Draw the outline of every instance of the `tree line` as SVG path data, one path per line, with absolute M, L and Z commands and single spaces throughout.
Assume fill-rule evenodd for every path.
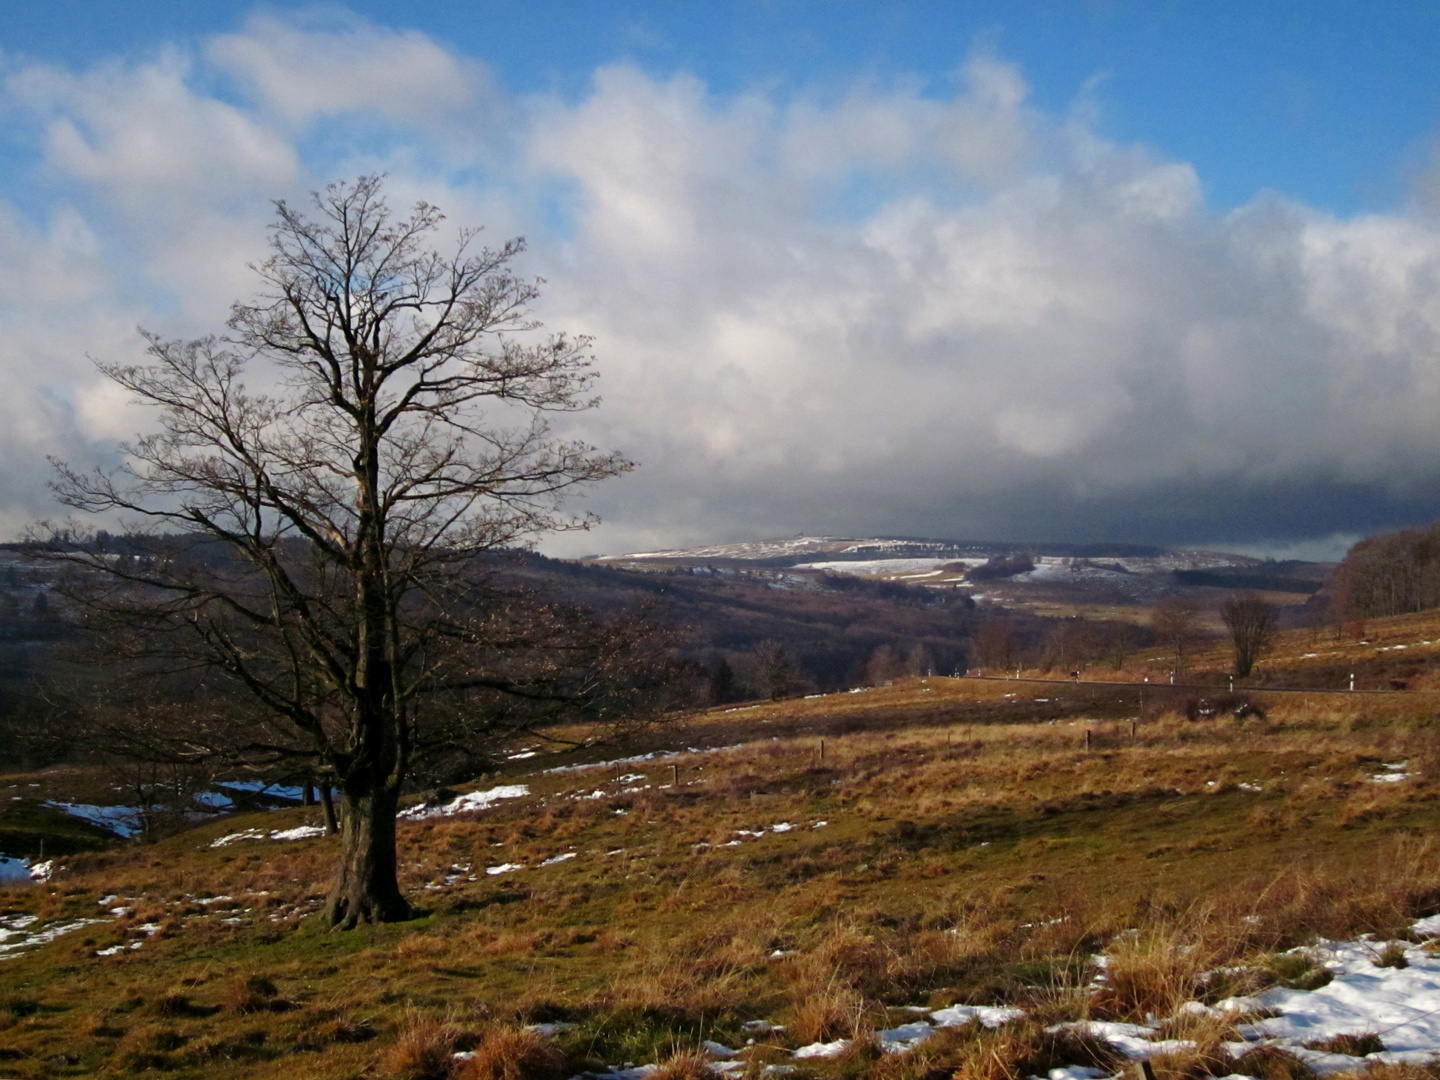
M 1407 529 L 1366 539 L 1353 545 L 1336 571 L 1331 584 L 1331 611 L 1338 620 L 1403 614 L 1440 607 L 1440 523 L 1422 528 Z

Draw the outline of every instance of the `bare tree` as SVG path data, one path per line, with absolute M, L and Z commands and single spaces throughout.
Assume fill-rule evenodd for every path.
M 1057 620 L 1052 626 L 1046 638 L 1042 664 L 1048 668 L 1057 667 L 1067 671 L 1083 669 L 1093 657 L 1095 649 L 1095 633 L 1089 622 L 1079 616 Z
M 1230 596 L 1220 608 L 1221 617 L 1231 637 L 1234 654 L 1233 673 L 1238 678 L 1247 677 L 1270 646 L 1276 626 L 1278 614 L 1276 608 L 1256 592 L 1244 592 Z
M 873 650 L 865 664 L 864 680 L 866 685 L 877 686 L 888 684 L 905 673 L 904 664 L 890 643 L 882 643 Z
M 783 644 L 770 638 L 759 643 L 754 650 L 756 677 L 761 694 L 774 701 L 796 693 L 805 686 L 802 672 L 792 652 Z
M 989 616 L 983 621 L 975 635 L 974 642 L 975 657 L 979 666 L 988 669 L 1007 669 L 1019 662 L 1020 645 L 1014 620 L 1004 616 Z
M 597 641 L 562 611 L 536 603 L 522 619 L 504 594 L 477 583 L 477 561 L 483 552 L 520 545 L 545 531 L 585 527 L 590 519 L 563 513 L 563 495 L 631 467 L 618 456 L 554 437 L 545 415 L 592 407 L 590 341 L 558 334 L 538 341 L 528 309 L 539 293 L 510 268 L 524 242 L 476 250 L 474 230 L 462 231 L 449 255 L 432 246 L 443 216 L 424 202 L 402 217 L 388 206 L 378 177 L 332 185 L 314 196 L 313 217 L 280 201 L 256 300 L 234 305 L 227 335 L 175 342 L 148 333 L 150 363 L 141 366 L 99 365 L 106 376 L 158 411 L 159 430 L 123 446 L 127 464 L 113 472 L 82 473 L 59 462 L 58 497 L 80 511 L 123 515 L 158 539 L 149 554 L 124 564 L 84 545 L 66 552 L 105 585 L 91 588 L 91 605 L 110 614 L 113 635 L 145 643 L 136 652 L 177 664 L 211 665 L 248 694 L 253 707 L 232 743 L 248 753 L 295 757 L 341 790 L 341 856 L 326 911 L 335 927 L 407 918 L 411 911 L 397 884 L 395 817 L 399 798 L 426 736 L 425 717 L 448 711 L 474 721 L 433 737 L 458 741 L 539 715 L 555 703 L 603 700 L 604 673 L 624 651 L 624 634 Z M 247 388 L 246 376 L 277 376 L 274 393 Z
M 1200 609 L 1193 601 L 1181 596 L 1169 596 L 1157 602 L 1151 612 L 1150 625 L 1162 642 L 1170 649 L 1173 659 L 1172 671 L 1176 680 L 1183 679 L 1188 655 L 1201 636 Z

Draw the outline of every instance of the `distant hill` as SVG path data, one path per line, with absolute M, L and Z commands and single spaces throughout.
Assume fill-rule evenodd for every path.
M 915 558 L 959 559 L 1024 554 L 1071 558 L 1134 558 L 1157 557 L 1168 554 L 1165 549 L 1144 545 L 1109 543 L 1032 543 L 977 541 L 898 537 L 854 538 L 799 536 L 694 548 L 637 553 L 606 557 L 595 561 L 614 564 L 738 561 L 774 566 L 794 566 L 822 559 L 829 561 L 856 561 Z

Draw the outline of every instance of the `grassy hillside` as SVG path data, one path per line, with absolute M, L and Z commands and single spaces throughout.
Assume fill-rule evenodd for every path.
M 1281 951 L 1317 935 L 1398 934 L 1413 918 L 1440 910 L 1440 864 L 1429 838 L 1440 828 L 1440 736 L 1432 694 L 1255 695 L 1266 715 L 1191 722 L 1155 703 L 1137 720 L 1138 699 L 1121 688 L 932 678 L 840 695 L 698 713 L 656 737 L 674 755 L 546 772 L 571 758 L 541 753 L 475 785 L 523 784 L 529 791 L 476 814 L 401 823 L 403 885 L 426 911 L 413 923 L 326 934 L 310 918 L 325 890 L 335 840 L 218 839 L 306 824 L 309 810 L 231 817 L 153 844 L 68 856 L 50 884 L 0 892 L 7 947 L 73 925 L 47 943 L 0 952 L 0 1056 L 6 1076 L 120 1075 L 159 1069 L 181 1077 L 440 1077 L 457 1049 L 483 1052 L 461 1070 L 484 1077 L 497 1058 L 527 1060 L 534 1080 L 627 1063 L 675 1060 L 669 1075 L 699 1077 L 705 1070 L 688 1058 L 706 1038 L 746 1050 L 733 1074 L 759 1077 L 768 1064 L 835 1080 L 1017 1077 L 1058 1064 L 1118 1065 L 1104 1044 L 1057 1046 L 1046 1025 L 1086 1017 L 1169 1016 L 1181 1002 L 1312 977 Z M 896 1025 L 924 1008 L 959 1004 L 1021 1007 L 1028 1017 L 997 1032 L 959 1028 L 909 1054 L 881 1056 L 862 1038 L 840 1057 L 791 1060 L 793 1047 Z M 1187 1050 L 1154 1060 L 1162 1076 L 1224 1075 L 1228 1019 Z M 525 1051 L 519 1023 L 559 1023 L 547 1045 Z M 1275 665 L 1315 663 L 1308 639 L 1289 638 Z M 1243 1067 L 1259 1077 L 1298 1076 L 1281 1055 Z M 1109 983 L 1095 992 L 1092 953 L 1110 955 Z M 1387 648 L 1388 635 L 1336 650 Z M 760 1019 L 786 1028 L 766 1033 L 741 1026 Z

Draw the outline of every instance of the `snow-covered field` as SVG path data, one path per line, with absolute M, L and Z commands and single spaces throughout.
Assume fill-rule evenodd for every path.
M 935 572 L 944 566 L 956 563 L 962 563 L 968 566 L 983 565 L 987 560 L 983 558 L 907 558 L 849 561 L 843 560 L 814 562 L 801 564 L 795 568 L 856 575 L 903 575 Z

